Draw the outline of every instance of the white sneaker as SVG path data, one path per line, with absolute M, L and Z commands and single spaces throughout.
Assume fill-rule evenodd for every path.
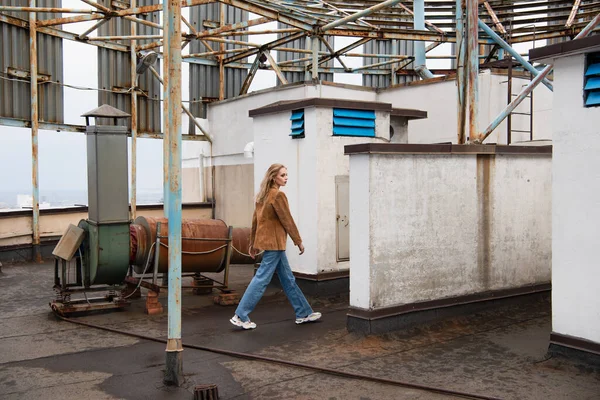
M 253 329 L 257 327 L 256 323 L 250 321 L 243 321 L 236 315 L 234 315 L 230 320 L 231 323 L 236 326 L 241 327 L 246 330 Z
M 308 322 L 312 322 L 316 321 L 320 319 L 322 315 L 320 312 L 314 312 L 309 315 L 309 316 L 302 318 L 297 318 L 295 321 L 296 324 L 300 324 Z

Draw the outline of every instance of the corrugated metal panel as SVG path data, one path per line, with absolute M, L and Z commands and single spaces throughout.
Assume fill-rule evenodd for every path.
M 98 86 L 104 90 L 112 90 L 116 88 L 128 89 L 132 87 L 130 68 L 130 53 L 103 48 L 98 48 Z M 162 131 L 160 115 L 161 116 L 162 105 L 159 100 L 162 89 L 160 82 L 149 71 L 138 78 L 138 87 L 147 93 L 147 97 L 138 93 L 138 132 L 158 133 Z M 98 98 L 99 105 L 108 104 L 128 113 L 131 113 L 131 98 L 129 94 L 122 94 L 99 91 Z M 121 18 L 113 19 L 101 26 L 98 30 L 98 36 L 131 35 L 131 22 Z M 137 23 L 136 30 L 137 35 L 155 35 L 162 34 L 161 30 Z M 159 12 L 143 14 L 139 17 L 159 24 Z M 161 3 L 161 0 L 137 0 L 137 7 Z M 118 124 L 130 127 L 130 119 L 118 120 Z M 99 3 L 109 7 L 111 0 L 101 0 Z M 113 124 L 112 120 L 101 119 L 100 124 Z M 161 63 L 157 62 L 154 66 L 159 72 Z M 149 43 L 149 41 L 138 41 L 138 44 Z M 119 41 L 124 44 L 129 44 L 131 41 Z
M 389 55 L 393 54 L 393 40 L 373 40 L 364 44 L 364 54 L 384 54 Z M 371 75 L 363 74 L 363 86 L 383 88 L 391 86 L 391 75 Z M 396 40 L 397 48 L 397 55 L 414 55 L 414 41 Z M 368 65 L 380 62 L 387 61 L 387 59 L 380 58 L 364 57 L 364 65 Z M 398 76 L 397 83 L 405 83 L 417 80 L 417 76 Z M 379 69 L 390 69 L 389 65 L 379 67 Z M 408 70 L 413 69 L 413 64 L 410 64 L 406 69 Z
M 219 67 L 194 64 L 190 64 L 190 110 L 194 116 L 205 118 L 206 114 L 206 104 L 201 102 L 203 98 L 219 99 Z M 195 6 L 190 8 L 190 22 L 198 32 L 211 28 L 204 23 L 210 22 L 219 26 L 221 4 L 215 3 L 206 5 Z M 247 69 L 225 67 L 225 98 L 231 98 L 238 95 L 247 75 Z M 225 6 L 224 24 L 230 24 L 248 20 L 248 12 L 229 6 Z M 199 40 L 195 40 L 190 43 L 190 53 L 197 53 L 209 51 Z M 219 44 L 215 42 L 210 42 L 213 50 L 218 50 Z M 247 36 L 235 36 L 235 40 L 247 40 Z M 225 49 L 237 48 L 233 44 L 226 44 Z M 189 125 L 193 130 L 193 124 Z M 216 56 L 211 59 L 216 60 Z
M 30 71 L 29 44 L 29 30 L 4 23 L 0 23 L 0 116 L 31 121 L 31 98 L 29 82 L 20 82 L 7 80 L 7 68 L 11 67 L 23 71 Z M 38 45 L 38 73 L 48 75 L 51 82 L 63 82 L 63 54 L 62 39 L 38 33 L 37 37 Z M 39 120 L 47 122 L 64 123 L 64 101 L 63 88 L 60 84 L 48 83 L 40 83 L 38 87 L 39 113 Z M 61 0 L 38 0 L 38 7 L 61 7 Z M 2 5 L 25 7 L 29 5 L 27 0 L 3 0 Z M 10 12 L 6 15 L 28 21 L 28 12 Z M 39 20 L 58 18 L 61 14 L 38 13 Z
M 283 51 L 277 51 L 277 61 L 279 62 L 309 57 L 310 54 L 306 53 L 299 53 Z M 288 83 L 303 82 L 305 79 L 305 72 L 282 72 Z M 306 36 L 285 44 L 284 43 L 283 47 L 306 50 L 311 50 L 307 45 Z M 325 81 L 329 81 L 333 82 L 334 78 L 334 73 L 319 73 L 319 79 Z M 326 45 L 320 40 L 319 47 L 319 51 L 329 52 Z M 333 49 L 334 47 L 334 36 L 324 36 Z M 304 66 L 309 62 L 301 62 L 288 65 L 288 66 L 299 67 Z M 282 23 L 278 23 L 278 29 L 283 29 L 292 28 L 291 26 Z M 334 61 L 332 60 L 320 66 L 332 68 L 334 65 Z M 277 79 L 277 84 L 278 86 L 282 83 Z M 279 33 L 278 38 L 281 38 L 283 35 Z

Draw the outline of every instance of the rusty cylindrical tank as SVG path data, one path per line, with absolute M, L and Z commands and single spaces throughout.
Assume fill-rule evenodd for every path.
M 223 220 L 199 219 L 184 219 L 182 223 L 182 272 L 220 272 L 225 268 L 228 233 L 228 227 Z M 161 222 L 161 229 L 160 236 L 168 236 L 168 220 L 165 218 L 137 217 L 130 228 L 131 240 L 131 249 L 130 260 L 136 273 L 143 273 L 151 250 L 151 260 L 155 251 L 152 244 L 156 242 L 156 234 L 157 222 Z M 162 273 L 168 271 L 168 238 L 162 238 L 160 247 L 158 271 Z M 146 273 L 153 272 L 153 265 L 147 265 Z M 216 240 L 191 240 L 186 238 L 218 239 Z

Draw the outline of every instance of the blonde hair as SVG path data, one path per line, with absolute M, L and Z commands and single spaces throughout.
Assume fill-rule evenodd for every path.
M 285 168 L 285 166 L 281 164 L 275 163 L 270 166 L 265 174 L 260 186 L 259 191 L 256 197 L 256 202 L 260 203 L 264 202 L 270 188 L 274 186 L 274 180 L 277 175 L 282 168 Z

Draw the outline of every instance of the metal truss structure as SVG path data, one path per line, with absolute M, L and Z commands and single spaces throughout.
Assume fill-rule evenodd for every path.
M 238 93 L 246 94 L 258 69 L 272 69 L 282 84 L 287 84 L 286 73 L 303 73 L 306 80 L 317 80 L 320 73 L 385 74 L 393 85 L 401 75 L 415 75 L 422 79 L 431 79 L 437 74 L 456 74 L 458 93 L 458 143 L 481 143 L 539 82 L 552 89 L 552 84 L 547 78 L 552 69 L 551 65 L 538 69 L 512 48 L 513 44 L 547 39 L 568 40 L 590 35 L 600 21 L 600 0 L 453 0 L 385 0 L 166 0 L 81 0 L 84 9 L 45 7 L 44 4 L 61 4 L 56 0 L 8 0 L 0 4 L 0 28 L 13 25 L 29 32 L 29 70 L 0 71 L 0 78 L 24 82 L 31 100 L 28 121 L 16 120 L 0 115 L 0 125 L 31 127 L 32 132 L 33 244 L 40 258 L 38 155 L 38 132 L 40 128 L 82 131 L 82 128 L 41 122 L 37 88 L 48 78 L 38 71 L 38 34 L 89 44 L 128 55 L 131 87 L 123 90 L 130 95 L 132 150 L 132 215 L 135 216 L 135 161 L 138 132 L 138 74 L 136 67 L 143 52 L 154 49 L 162 58 L 161 74 L 149 67 L 155 76 L 163 85 L 163 134 L 146 136 L 164 138 L 165 213 L 169 220 L 169 295 L 168 338 L 165 377 L 167 383 L 180 384 L 182 380 L 181 295 L 181 138 L 209 140 L 218 132 L 205 132 L 201 135 L 181 135 L 181 62 L 218 67 L 218 99 L 225 99 L 226 69 L 243 69 L 248 73 Z M 517 62 L 535 77 L 488 127 L 480 131 L 478 125 L 478 72 L 482 58 L 486 62 L 503 59 Z M 455 44 L 455 54 L 441 56 L 454 61 L 454 69 L 431 71 L 426 66 L 427 52 L 447 42 Z M 219 21 L 208 21 L 202 26 L 195 26 L 182 17 L 182 8 L 206 6 L 217 3 L 220 8 Z M 127 21 L 130 25 L 129 35 L 105 36 L 92 33 L 111 20 Z M 352 51 L 372 41 L 392 41 L 391 52 L 368 54 Z M 225 23 L 225 7 L 234 7 L 257 17 L 232 23 Z M 397 54 L 393 41 L 414 41 L 414 54 Z M 337 51 L 329 42 L 330 37 L 352 37 L 354 42 Z M 346 57 L 360 57 L 376 61 L 352 68 L 345 64 Z M 277 33 L 277 39 L 267 43 L 253 43 L 254 34 Z M 82 33 L 75 33 L 71 26 L 82 21 L 94 21 L 93 26 Z M 181 50 L 193 42 L 201 43 L 202 52 L 183 55 Z M 298 55 L 285 61 L 277 61 L 274 52 L 288 52 Z M 255 29 L 272 21 L 280 23 L 278 29 Z M 147 27 L 163 32 L 156 35 L 137 34 Z M 305 49 L 289 45 L 299 39 L 305 39 Z M 330 67 L 332 59 L 339 61 L 340 67 Z M 189 116 L 193 115 L 187 107 L 182 107 Z M 159 20 L 153 20 L 150 15 L 160 15 Z M 252 56 L 256 56 L 251 64 L 247 60 Z

